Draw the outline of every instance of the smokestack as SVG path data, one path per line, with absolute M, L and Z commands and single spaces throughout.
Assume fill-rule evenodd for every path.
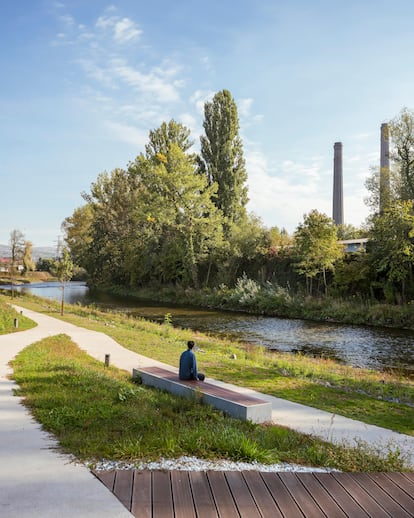
M 383 213 L 386 208 L 389 207 L 390 199 L 390 172 L 389 149 L 389 127 L 387 123 L 383 123 L 381 126 L 381 136 L 380 159 L 380 201 L 379 199 L 380 208 L 379 206 L 380 213 Z
M 343 212 L 343 185 L 342 162 L 342 143 L 337 141 L 334 145 L 334 168 L 333 191 L 333 220 L 336 225 L 342 225 L 344 221 Z

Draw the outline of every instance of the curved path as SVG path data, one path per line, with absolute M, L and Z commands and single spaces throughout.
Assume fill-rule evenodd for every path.
M 14 383 L 6 378 L 10 371 L 8 363 L 21 350 L 28 345 L 49 336 L 65 333 L 91 356 L 103 362 L 106 354 L 110 354 L 111 364 L 132 373 L 132 369 L 158 365 L 168 369 L 172 367 L 125 349 L 114 340 L 103 333 L 88 330 L 60 320 L 16 306 L 13 306 L 38 324 L 34 329 L 0 336 L 0 516 L 26 517 L 39 516 L 46 518 L 58 515 L 62 518 L 77 516 L 122 517 L 131 515 L 84 466 L 72 463 L 70 457 L 60 454 L 53 449 L 56 444 L 31 417 L 17 397 L 13 396 Z M 272 403 L 272 419 L 276 423 L 335 443 L 353 445 L 366 443 L 381 451 L 398 448 L 406 456 L 408 465 L 414 467 L 414 438 L 319 410 L 214 380 L 208 380 L 212 383 L 268 400 Z

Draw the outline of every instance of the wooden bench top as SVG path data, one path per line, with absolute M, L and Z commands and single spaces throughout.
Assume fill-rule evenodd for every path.
M 158 367 L 146 367 L 148 368 L 139 369 L 140 372 L 145 372 L 191 388 L 195 390 L 199 390 L 204 393 L 224 399 L 235 402 L 241 405 L 248 406 L 267 403 L 265 401 L 233 390 L 218 386 L 205 381 L 187 380 L 180 380 L 178 374 L 166 369 Z

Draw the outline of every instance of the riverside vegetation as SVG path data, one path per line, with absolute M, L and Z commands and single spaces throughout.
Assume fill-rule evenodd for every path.
M 129 374 L 112 367 L 106 368 L 85 354 L 64 335 L 46 339 L 25 349 L 13 362 L 14 376 L 29 408 L 45 428 L 56 435 L 63 449 L 82 459 L 110 458 L 129 461 L 193 455 L 205 458 L 224 458 L 272 463 L 287 462 L 336 468 L 348 471 L 383 471 L 404 469 L 404 460 L 391 444 L 386 457 L 363 444 L 358 448 L 338 447 L 275 425 L 258 425 L 233 419 L 209 407 L 133 383 Z M 105 313 L 92 307 L 67 306 L 65 316 L 59 316 L 59 304 L 27 296 L 18 300 L 19 305 L 63 319 L 84 327 L 105 332 L 125 347 L 163 362 L 176 365 L 184 343 L 193 337 L 200 348 L 199 361 L 208 376 L 238 384 L 280 397 L 299 402 L 408 434 L 414 435 L 413 425 L 414 383 L 404 377 L 348 367 L 326 360 L 317 360 L 286 354 L 268 355 L 263 348 L 228 341 L 186 330 L 173 328 L 168 315 L 162 325 L 120 314 Z

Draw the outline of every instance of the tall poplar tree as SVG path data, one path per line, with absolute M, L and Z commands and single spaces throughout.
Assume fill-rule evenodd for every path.
M 239 135 L 239 121 L 236 103 L 228 90 L 222 90 L 216 94 L 211 102 L 206 102 L 204 108 L 205 119 L 203 125 L 206 134 L 200 137 L 201 149 L 200 171 L 206 175 L 210 185 L 217 183 L 217 192 L 212 199 L 215 204 L 223 213 L 229 224 L 241 220 L 246 214 L 245 207 L 248 201 L 246 184 L 247 176 L 243 151 L 242 141 Z

